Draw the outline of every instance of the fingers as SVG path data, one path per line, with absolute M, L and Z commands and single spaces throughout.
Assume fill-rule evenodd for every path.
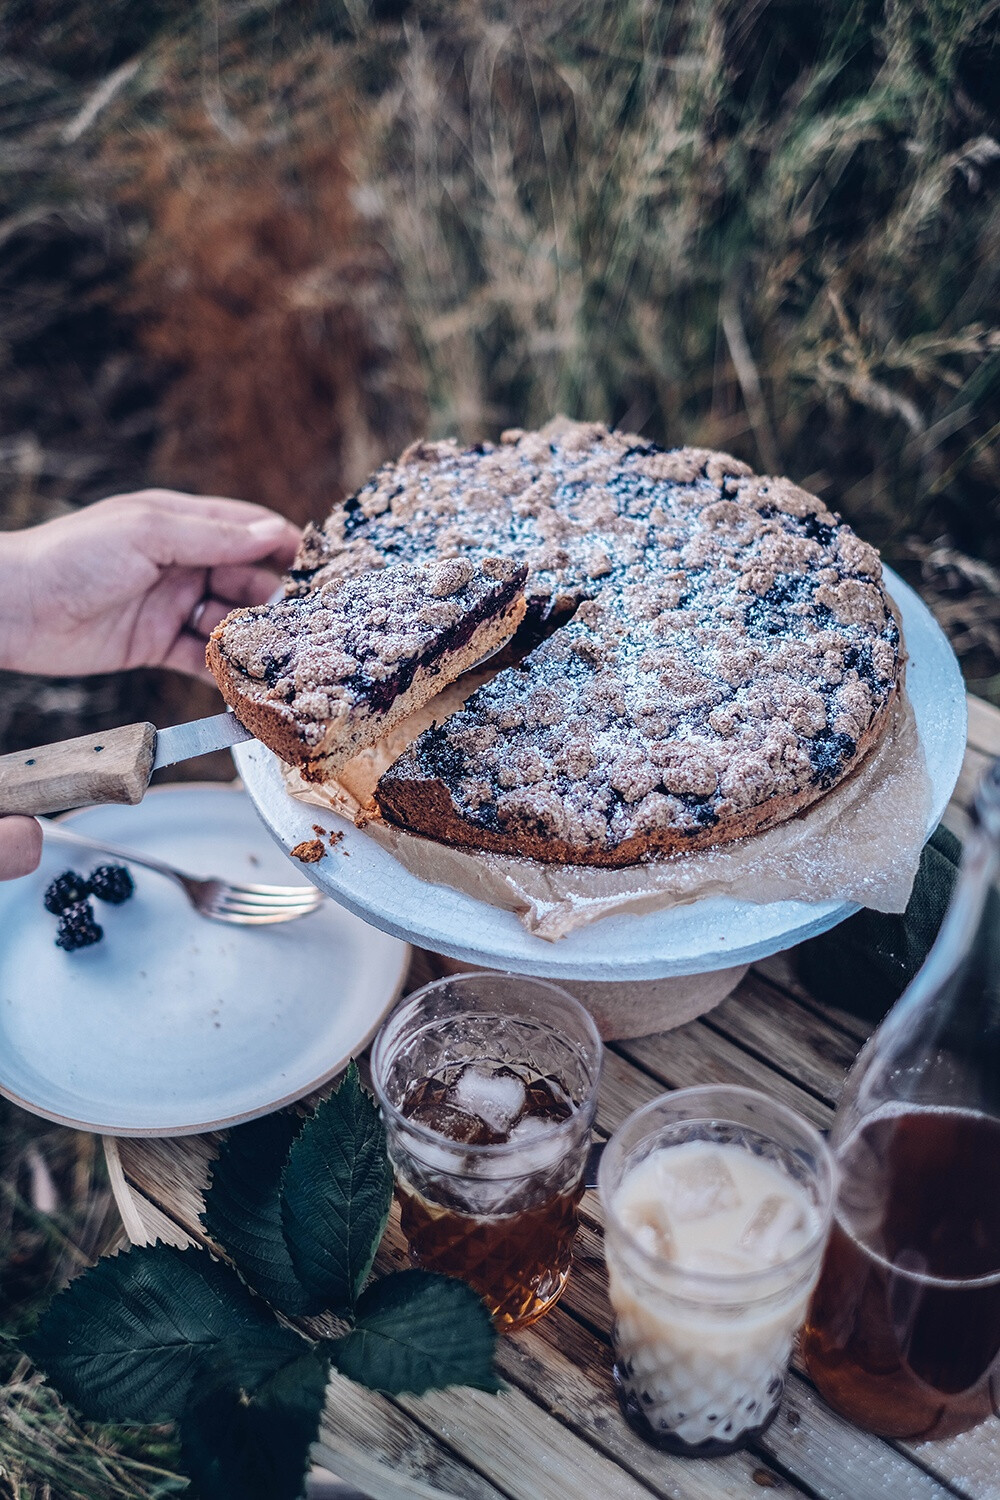
M 258 605 L 266 602 L 280 585 L 280 577 L 268 569 L 250 566 L 217 567 L 211 571 L 207 594 L 195 606 L 184 629 L 204 642 L 215 628 L 237 607 Z
M 214 519 L 234 521 L 244 525 L 277 514 L 268 507 L 252 502 L 211 495 L 200 495 L 164 489 L 151 488 L 142 491 L 109 497 L 98 505 L 122 508 L 134 508 L 165 509 L 176 513 L 199 514 Z
M 299 543 L 299 531 L 278 514 L 245 502 L 177 495 L 166 491 L 154 491 L 131 497 L 123 497 L 135 544 L 159 567 L 176 566 L 202 568 L 248 564 L 270 559 L 278 569 L 289 566 Z M 120 504 L 117 496 L 111 503 Z
M 287 521 L 275 515 L 262 517 L 247 524 L 188 513 L 152 512 L 142 526 L 141 544 L 149 557 L 160 567 L 181 566 L 201 568 L 248 563 L 272 559 L 278 567 L 289 566 L 298 544 L 298 533 Z
M 205 664 L 205 639 L 200 635 L 195 635 L 187 631 L 182 631 L 177 637 L 161 664 L 166 667 L 215 685 L 215 680 Z
M 0 880 L 12 879 L 32 873 L 39 866 L 42 850 L 42 828 L 35 819 L 21 816 L 0 817 Z
M 214 568 L 210 575 L 207 592 L 210 597 L 229 604 L 229 608 L 240 606 L 250 606 L 266 602 L 280 586 L 280 575 L 265 567 L 252 566 L 222 566 Z

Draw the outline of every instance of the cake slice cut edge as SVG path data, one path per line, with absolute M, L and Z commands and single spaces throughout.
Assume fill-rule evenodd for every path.
M 308 595 L 234 611 L 212 631 L 205 658 L 230 709 L 254 736 L 313 783 L 325 781 L 469 669 L 510 641 L 524 617 L 526 567 L 507 558 L 486 558 L 475 562 L 458 559 L 377 569 L 329 585 Z

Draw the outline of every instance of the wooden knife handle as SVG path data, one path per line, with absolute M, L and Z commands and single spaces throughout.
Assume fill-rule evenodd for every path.
M 157 729 L 150 723 L 139 723 L 0 756 L 0 814 L 46 814 L 86 805 L 109 803 L 138 803 L 145 796 L 152 768 Z

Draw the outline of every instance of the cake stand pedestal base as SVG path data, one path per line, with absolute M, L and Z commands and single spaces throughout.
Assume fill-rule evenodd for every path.
M 604 982 L 568 980 L 562 985 L 590 1011 L 604 1040 L 624 1040 L 667 1031 L 696 1019 L 722 1002 L 738 985 L 748 970 L 748 964 L 708 972 L 642 981 Z M 466 972 L 482 972 L 484 967 L 435 953 L 428 956 L 441 976 Z

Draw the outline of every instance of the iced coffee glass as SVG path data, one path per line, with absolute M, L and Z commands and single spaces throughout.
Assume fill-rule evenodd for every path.
M 740 1447 L 767 1427 L 778 1409 L 792 1343 L 817 1276 L 833 1210 L 834 1170 L 831 1155 L 816 1129 L 789 1109 L 747 1088 L 714 1086 L 681 1090 L 649 1103 L 626 1120 L 608 1144 L 600 1166 L 599 1187 L 606 1220 L 605 1248 L 614 1321 L 615 1382 L 625 1418 L 645 1439 L 669 1451 L 689 1456 L 716 1456 Z
M 397 1008 L 377 1036 L 372 1055 L 373 1081 L 386 1126 L 404 1232 L 412 1260 L 421 1267 L 465 1279 L 482 1295 L 499 1329 L 512 1330 L 534 1322 L 555 1303 L 567 1283 L 595 1107 L 603 1047 L 594 1023 L 581 1005 L 559 987 L 540 980 L 500 973 L 474 973 L 445 978 L 414 993 Z

